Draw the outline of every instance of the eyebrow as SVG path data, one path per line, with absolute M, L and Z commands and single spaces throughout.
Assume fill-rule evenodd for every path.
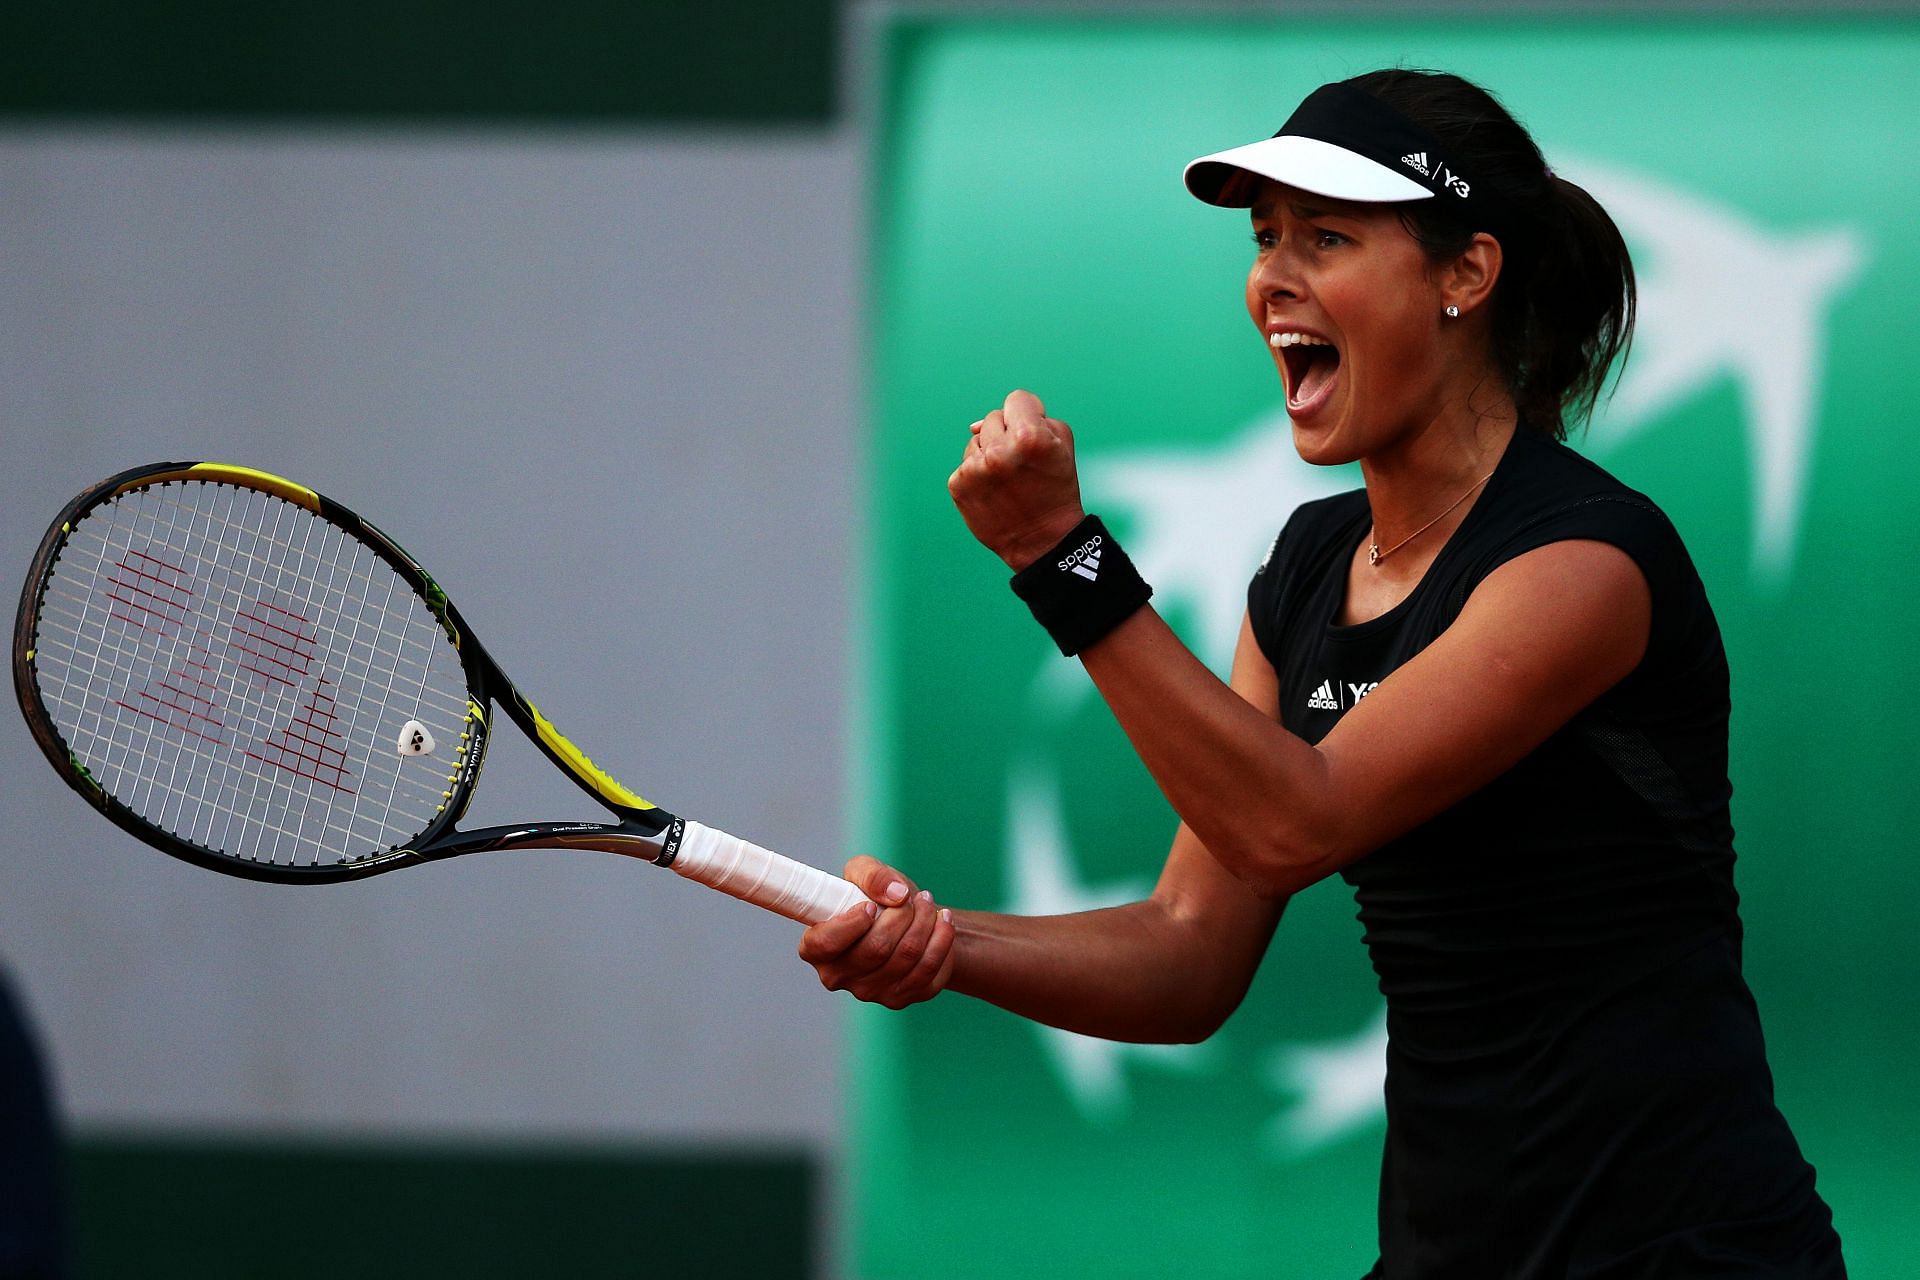
M 1309 220 L 1330 217 L 1352 217 L 1356 215 L 1335 209 L 1311 205 L 1298 201 L 1287 201 L 1286 206 L 1295 216 Z M 1274 201 L 1265 201 L 1251 207 L 1251 215 L 1256 218 L 1271 218 L 1278 202 Z

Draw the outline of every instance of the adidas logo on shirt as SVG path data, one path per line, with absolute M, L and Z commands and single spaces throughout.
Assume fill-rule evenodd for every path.
M 1354 705 L 1379 686 L 1379 682 L 1343 682 L 1337 685 L 1332 680 L 1323 680 L 1306 702 L 1310 710 L 1342 710 Z

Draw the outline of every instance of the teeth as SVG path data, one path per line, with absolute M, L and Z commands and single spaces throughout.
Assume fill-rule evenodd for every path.
M 1309 345 L 1330 346 L 1331 344 L 1315 336 L 1301 332 L 1283 331 L 1272 334 L 1269 340 L 1271 346 L 1277 349 L 1300 345 Z

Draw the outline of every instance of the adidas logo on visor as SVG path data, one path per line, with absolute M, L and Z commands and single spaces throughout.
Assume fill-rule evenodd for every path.
M 1423 151 L 1414 153 L 1401 157 L 1401 162 L 1419 173 L 1424 177 L 1432 177 L 1428 162 L 1426 153 Z

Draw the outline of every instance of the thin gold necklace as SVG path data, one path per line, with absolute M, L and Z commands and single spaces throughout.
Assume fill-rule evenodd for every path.
M 1446 508 L 1418 529 L 1385 551 L 1381 551 L 1373 535 L 1377 530 L 1370 528 L 1369 553 L 1369 565 L 1374 566 L 1431 528 L 1463 502 L 1490 479 L 1495 472 L 1489 472 L 1465 491 Z

